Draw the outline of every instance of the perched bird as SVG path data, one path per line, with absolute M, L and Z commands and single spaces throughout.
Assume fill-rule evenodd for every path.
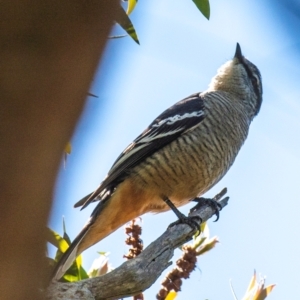
M 54 280 L 61 278 L 78 255 L 113 232 L 127 222 L 148 212 L 163 212 L 169 210 L 171 206 L 179 207 L 202 195 L 218 182 L 225 174 L 233 163 L 247 136 L 250 124 L 259 111 L 262 103 L 262 89 L 261 76 L 258 68 L 243 56 L 239 44 L 237 44 L 234 58 L 222 65 L 206 91 L 194 94 L 178 102 L 158 116 L 141 135 L 136 138 L 121 154 L 114 163 L 107 176 L 96 190 L 74 205 L 85 207 L 92 202 L 100 200 L 87 223 L 57 264 L 54 274 Z

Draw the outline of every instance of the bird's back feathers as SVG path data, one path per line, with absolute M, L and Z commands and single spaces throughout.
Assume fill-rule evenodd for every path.
M 82 205 L 82 209 L 89 205 L 92 202 L 99 200 L 99 196 L 108 189 L 110 189 L 114 187 L 123 180 L 130 171 L 133 168 L 146 158 L 152 155 L 152 154 L 171 142 L 187 131 L 198 125 L 203 120 L 205 116 L 203 99 L 201 98 L 200 93 L 196 93 L 178 102 L 166 110 L 153 121 L 142 134 L 137 137 L 121 154 L 114 163 L 107 176 L 97 189 L 91 194 L 85 197 L 75 204 L 75 208 Z

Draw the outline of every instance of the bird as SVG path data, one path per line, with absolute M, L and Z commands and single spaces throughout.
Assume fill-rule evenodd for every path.
M 72 264 L 76 257 L 85 250 L 106 237 L 123 225 L 135 218 L 149 212 L 158 213 L 182 206 L 202 195 L 217 183 L 226 173 L 233 163 L 240 149 L 246 140 L 251 122 L 260 110 L 262 102 L 262 81 L 260 72 L 256 66 L 243 56 L 239 43 L 237 43 L 234 57 L 219 68 L 216 75 L 212 78 L 207 90 L 193 94 L 176 103 L 161 114 L 121 153 L 98 188 L 74 205 L 84 208 L 93 202 L 99 201 L 92 213 L 87 223 L 58 262 L 54 271 L 52 279 L 59 280 Z M 184 218 L 183 214 L 178 213 L 179 218 Z

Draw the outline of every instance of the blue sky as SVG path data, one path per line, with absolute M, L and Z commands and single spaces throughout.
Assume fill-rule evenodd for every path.
M 220 220 L 215 223 L 209 222 L 211 234 L 219 237 L 220 242 L 214 250 L 199 259 L 198 268 L 187 281 L 183 283 L 182 290 L 177 299 L 197 299 L 222 300 L 233 299 L 229 285 L 230 278 L 238 298 L 242 298 L 254 269 L 260 274 L 267 276 L 267 283 L 278 284 L 268 299 L 279 300 L 286 299 L 293 300 L 300 299 L 298 286 L 300 275 L 300 245 L 298 241 L 300 222 L 299 214 L 300 126 L 300 34 L 295 36 L 297 21 L 295 15 L 279 2 L 267 1 L 234 0 L 230 1 L 211 0 L 211 18 L 208 22 L 198 11 L 192 1 L 153 0 L 140 2 L 131 16 L 140 40 L 140 47 L 129 38 L 110 40 L 90 90 L 97 98 L 88 97 L 82 116 L 72 139 L 73 152 L 68 159 L 66 169 L 61 168 L 55 192 L 55 204 L 49 226 L 60 233 L 62 229 L 61 220 L 64 214 L 69 235 L 74 238 L 88 219 L 94 204 L 82 211 L 72 207 L 77 200 L 94 190 L 102 180 L 121 151 L 159 114 L 171 105 L 192 93 L 205 90 L 219 67 L 234 55 L 236 43 L 240 43 L 244 55 L 258 66 L 262 74 L 264 92 L 261 112 L 252 123 L 249 136 L 230 171 L 206 196 L 213 196 L 226 186 L 230 197 L 229 206 L 221 212 Z M 84 262 L 88 269 L 96 255 L 96 251 L 109 251 L 112 265 L 116 267 L 122 263 L 126 251 L 124 230 L 122 228 L 84 253 Z M 144 215 L 142 240 L 146 246 L 158 237 L 176 217 L 172 212 L 155 215 Z M 160 284 L 161 278 L 145 293 L 146 299 L 154 299 Z M 192 205 L 187 205 L 181 209 L 186 214 Z M 116 28 L 113 33 L 121 34 L 123 30 Z M 174 261 L 181 254 L 177 251 Z

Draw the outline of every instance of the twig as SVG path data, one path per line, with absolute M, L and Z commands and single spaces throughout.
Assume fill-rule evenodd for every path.
M 102 276 L 77 282 L 67 283 L 53 282 L 49 287 L 47 291 L 47 299 L 55 300 L 78 299 L 92 300 L 118 299 L 138 294 L 147 289 L 152 285 L 166 268 L 172 264 L 170 261 L 174 253 L 174 249 L 191 240 L 195 230 L 192 230 L 189 225 L 183 224 L 179 224 L 169 228 L 156 240 L 152 243 L 136 258 L 125 262 L 113 271 Z M 200 218 L 203 222 L 211 218 L 215 213 L 214 209 L 208 204 L 204 204 L 196 210 L 193 210 L 190 216 L 195 216 L 199 218 L 199 227 L 200 225 Z M 227 197 L 218 201 L 222 209 L 227 205 L 229 198 Z

